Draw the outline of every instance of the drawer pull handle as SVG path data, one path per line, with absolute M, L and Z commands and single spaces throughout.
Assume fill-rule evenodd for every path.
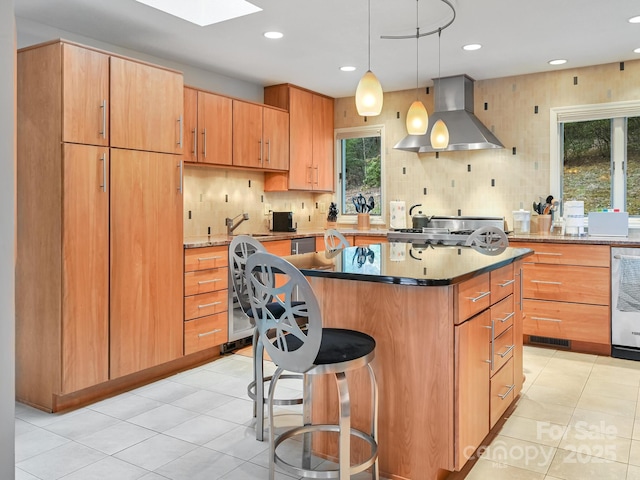
M 509 346 L 506 351 L 502 353 L 498 353 L 498 355 L 502 358 L 503 358 L 507 355 L 514 349 L 515 345 L 513 344 Z
M 198 257 L 198 260 L 199 262 L 204 261 L 217 260 L 223 258 L 222 256 L 215 256 L 211 257 Z
M 199 309 L 206 308 L 218 305 L 222 303 L 221 301 L 216 301 L 218 302 L 207 303 L 209 304 L 198 305 L 198 307 Z
M 551 281 L 532 280 L 530 281 L 533 283 L 547 284 L 554 285 L 562 285 L 562 282 L 552 281 Z
M 506 317 L 502 319 L 498 319 L 502 324 L 511 318 L 515 315 L 515 312 L 510 312 Z
M 514 283 L 515 283 L 515 279 L 512 279 L 500 284 L 497 284 L 501 287 L 505 287 L 510 285 Z
M 223 279 L 216 278 L 215 279 L 205 280 L 198 281 L 198 283 L 199 285 L 211 283 L 218 282 L 222 280 Z
M 491 292 L 489 291 L 487 292 L 481 292 L 479 296 L 475 297 L 471 297 L 467 298 L 472 301 L 471 302 L 475 303 L 477 301 L 489 295 L 490 295 Z
M 559 319 L 558 319 L 542 317 L 538 317 L 532 316 L 531 318 L 532 320 L 536 320 L 552 322 L 560 323 L 563 321 Z
M 498 394 L 499 397 L 503 400 L 509 395 L 514 388 L 515 386 L 515 384 L 511 384 L 513 385 L 506 385 L 508 388 L 507 392 L 504 394 Z
M 211 335 L 222 331 L 222 329 L 215 329 L 211 331 L 198 334 L 198 336 L 199 338 Z
M 535 252 L 535 254 L 540 255 L 558 256 L 562 256 L 563 255 L 562 253 L 546 252 Z
M 486 363 L 489 363 L 490 367 L 490 371 L 493 371 L 494 367 L 494 342 L 495 328 L 495 324 L 492 320 L 490 326 L 484 326 L 482 327 L 490 329 L 490 339 L 491 337 L 490 346 L 490 358 L 489 360 L 485 360 Z

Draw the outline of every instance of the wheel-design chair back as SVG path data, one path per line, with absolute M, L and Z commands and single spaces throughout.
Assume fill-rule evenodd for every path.
M 328 229 L 325 231 L 324 238 L 325 248 L 327 251 L 331 251 L 349 247 L 351 245 L 341 232 L 335 229 Z

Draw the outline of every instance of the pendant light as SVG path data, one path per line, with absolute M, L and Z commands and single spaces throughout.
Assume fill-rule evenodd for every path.
M 355 97 L 357 111 L 360 116 L 376 116 L 381 113 L 383 102 L 383 94 L 381 84 L 371 70 L 371 10 L 370 6 L 371 0 L 368 0 L 368 52 L 369 66 L 368 70 L 360 80 L 357 87 Z
M 447 126 L 442 119 L 437 120 L 432 129 L 430 137 L 431 143 L 433 149 L 442 150 L 447 148 L 449 144 L 449 134 Z M 441 31 L 441 27 L 438 31 L 438 83 L 439 85 L 441 75 L 440 66 L 440 55 Z M 438 85 L 438 95 L 440 95 L 440 89 Z
M 419 71 L 419 45 L 420 31 L 418 23 L 419 21 L 419 15 L 418 8 L 419 0 L 416 0 L 416 100 L 411 105 L 408 111 L 406 119 L 406 125 L 408 134 L 413 135 L 423 135 L 426 133 L 428 126 L 428 113 L 423 103 L 418 98 L 418 93 L 419 89 L 418 85 Z

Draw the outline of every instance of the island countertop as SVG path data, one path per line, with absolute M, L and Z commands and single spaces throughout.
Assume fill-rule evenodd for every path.
M 531 249 L 509 247 L 500 252 L 485 253 L 470 247 L 446 246 L 437 245 L 418 248 L 410 243 L 383 243 L 360 247 L 349 247 L 342 250 L 293 255 L 286 258 L 307 276 L 418 286 L 440 286 L 456 284 L 506 265 L 533 253 Z

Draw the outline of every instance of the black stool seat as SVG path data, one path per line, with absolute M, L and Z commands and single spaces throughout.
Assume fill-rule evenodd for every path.
M 322 365 L 335 364 L 354 360 L 368 355 L 374 352 L 376 344 L 375 340 L 370 336 L 362 332 L 347 329 L 329 328 L 322 328 L 322 337 L 319 350 L 314 362 L 315 365 Z M 304 343 L 290 333 L 287 337 L 287 343 L 290 351 L 295 351 Z

